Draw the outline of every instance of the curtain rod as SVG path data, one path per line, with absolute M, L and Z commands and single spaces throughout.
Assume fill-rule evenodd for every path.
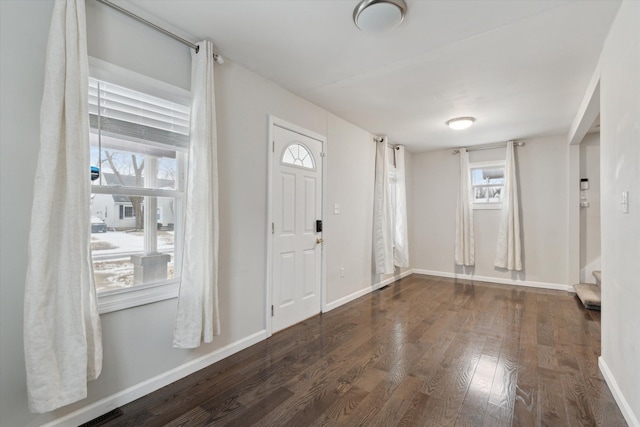
M 498 143 L 500 144 L 495 144 L 479 146 L 475 147 L 467 148 L 468 153 L 469 152 L 474 151 L 479 151 L 484 150 L 501 148 L 505 147 L 508 143 Z M 526 142 L 520 141 L 512 141 L 514 142 L 514 146 L 524 146 Z M 458 154 L 460 151 L 460 149 L 454 149 L 451 154 Z
M 118 11 L 158 31 L 193 49 L 198 53 L 199 49 L 198 45 L 175 34 L 143 18 L 115 4 L 108 0 L 97 0 L 97 1 Z M 224 62 L 224 58 L 220 55 L 215 53 L 214 52 L 213 57 L 217 64 L 221 64 Z
M 374 135 L 373 140 L 374 142 L 379 143 L 383 141 L 385 137 L 375 136 Z M 387 146 L 390 148 L 397 150 L 399 149 L 399 145 L 394 145 L 387 143 Z

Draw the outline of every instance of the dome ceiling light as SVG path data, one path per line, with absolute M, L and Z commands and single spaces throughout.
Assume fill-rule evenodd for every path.
M 468 128 L 473 125 L 476 119 L 473 117 L 457 117 L 459 118 L 454 118 L 447 121 L 446 125 L 455 130 L 460 130 Z
M 354 22 L 359 29 L 366 32 L 379 33 L 389 31 L 397 27 L 403 20 L 406 13 L 407 7 L 404 0 L 363 0 L 354 8 L 353 17 Z

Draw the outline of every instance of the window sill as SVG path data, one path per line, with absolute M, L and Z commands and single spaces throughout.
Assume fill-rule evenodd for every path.
M 167 282 L 135 286 L 136 287 L 108 291 L 99 293 L 97 297 L 99 314 L 104 314 L 160 301 L 177 297 L 179 288 L 178 279 Z
M 475 210 L 501 210 L 502 208 L 502 203 L 475 203 L 473 204 L 472 205 L 472 209 Z

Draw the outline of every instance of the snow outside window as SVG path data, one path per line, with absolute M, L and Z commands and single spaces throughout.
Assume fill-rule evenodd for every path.
M 180 263 L 177 258 L 184 185 L 185 164 L 189 139 L 190 94 L 183 90 L 99 61 L 92 59 L 89 86 L 90 135 L 91 167 L 98 167 L 101 173 L 92 183 L 91 212 L 92 220 L 103 220 L 107 232 L 91 233 L 91 245 L 95 279 L 101 313 L 117 310 L 177 296 Z
M 469 164 L 473 198 L 473 209 L 501 209 L 504 184 L 504 180 L 505 164 L 503 160 L 497 162 L 473 163 Z

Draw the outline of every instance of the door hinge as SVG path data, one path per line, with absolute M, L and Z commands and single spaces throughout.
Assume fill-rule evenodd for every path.
M 273 318 L 274 314 L 274 305 L 271 305 L 271 315 Z
M 275 141 L 272 141 L 272 152 L 275 152 Z
M 275 232 L 275 225 L 272 221 L 272 234 L 276 233 Z

